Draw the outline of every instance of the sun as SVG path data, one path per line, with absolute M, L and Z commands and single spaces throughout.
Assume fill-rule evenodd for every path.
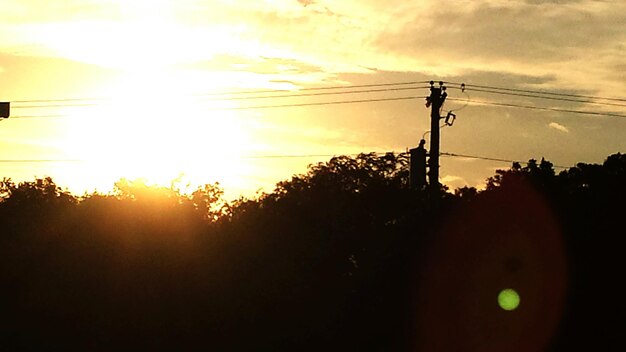
M 250 176 L 255 172 L 243 156 L 254 153 L 251 140 L 252 129 L 245 125 L 244 112 L 228 109 L 238 107 L 234 101 L 213 101 L 197 95 L 202 93 L 232 91 L 244 86 L 248 89 L 270 85 L 269 79 L 262 74 L 232 70 L 227 67 L 215 70 L 199 68 L 221 55 L 241 55 L 245 57 L 258 57 L 264 48 L 256 41 L 245 36 L 246 25 L 225 22 L 196 25 L 184 21 L 183 5 L 172 0 L 135 1 L 119 1 L 119 16 L 114 18 L 88 19 L 48 25 L 42 39 L 55 56 L 107 68 L 107 82 L 94 82 L 80 97 L 103 97 L 90 106 L 83 108 L 61 108 L 58 113 L 69 117 L 64 119 L 65 133 L 61 143 L 64 156 L 82 161 L 80 169 L 69 168 L 64 176 L 75 184 L 94 185 L 99 189 L 108 189 L 119 177 L 144 178 L 153 183 L 165 184 L 183 174 L 197 184 L 218 181 L 226 188 L 237 190 L 249 189 Z M 88 182 L 75 175 L 90 174 Z
M 231 101 L 205 101 L 186 90 L 185 77 L 174 72 L 143 70 L 135 70 L 124 75 L 110 87 L 110 98 L 98 102 L 97 106 L 75 112 L 73 117 L 66 120 L 66 153 L 73 158 L 85 161 L 84 169 L 91 175 L 109 183 L 122 177 L 131 178 L 144 178 L 154 184 L 166 184 L 183 174 L 194 183 L 220 182 L 237 186 L 250 171 L 241 157 L 251 149 L 249 134 L 236 110 L 228 110 L 236 105 Z

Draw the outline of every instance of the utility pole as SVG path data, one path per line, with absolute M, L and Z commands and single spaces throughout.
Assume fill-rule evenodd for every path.
M 10 103 L 8 102 L 0 102 L 0 118 L 8 118 L 10 115 Z
M 440 142 L 440 128 L 439 124 L 441 119 L 440 110 L 447 96 L 446 89 L 443 82 L 439 81 L 439 87 L 434 87 L 434 82 L 430 81 L 431 89 L 431 95 L 426 98 L 426 107 L 431 107 L 430 149 L 428 167 L 429 165 L 429 183 L 431 190 L 439 190 L 439 164 Z

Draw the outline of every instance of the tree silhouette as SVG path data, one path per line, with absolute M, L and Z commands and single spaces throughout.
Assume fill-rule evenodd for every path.
M 295 350 L 336 349 L 359 350 L 408 350 L 429 344 L 423 333 L 443 322 L 446 327 L 429 335 L 432 341 L 453 326 L 454 341 L 439 344 L 459 342 L 462 349 L 487 351 L 497 343 L 509 344 L 519 331 L 528 333 L 507 348 L 522 348 L 534 341 L 545 342 L 546 336 L 527 334 L 546 323 L 551 307 L 562 307 L 560 320 L 549 350 L 623 350 L 622 325 L 624 302 L 606 298 L 619 291 L 624 270 L 623 201 L 626 196 L 626 155 L 611 154 L 602 165 L 582 164 L 556 174 L 550 162 L 530 160 L 525 166 L 515 164 L 489 178 L 485 190 L 467 187 L 448 194 L 410 189 L 406 154 L 362 154 L 355 157 L 339 156 L 309 167 L 308 171 L 277 184 L 274 192 L 226 203 L 219 184 L 208 184 L 184 193 L 174 182 L 170 187 L 150 186 L 143 180 L 119 180 L 112 194 L 94 194 L 75 197 L 48 178 L 18 183 L 5 178 L 0 185 L 0 344 L 7 350 L 76 349 L 140 349 Z M 520 280 L 522 302 L 517 312 L 501 316 L 490 290 L 509 277 Z M 542 322 L 531 320 L 521 330 L 505 319 L 502 325 L 488 323 L 526 314 L 531 307 L 544 314 Z M 567 272 L 565 298 L 559 302 L 559 252 L 562 242 Z M 481 339 L 482 331 L 501 331 L 497 338 Z M 483 306 L 479 297 L 484 293 L 489 301 Z

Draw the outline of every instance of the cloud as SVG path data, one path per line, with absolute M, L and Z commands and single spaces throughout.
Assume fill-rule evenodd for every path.
M 468 186 L 468 182 L 463 178 L 459 176 L 449 175 L 445 175 L 441 180 L 442 183 L 449 187 L 453 189 L 461 188 L 467 186 Z
M 623 30 L 623 25 L 626 21 L 626 3 L 617 4 L 593 1 L 547 1 L 537 5 L 522 1 L 478 1 L 455 3 L 455 7 L 442 9 L 429 2 L 426 8 L 415 5 L 415 9 L 398 15 L 394 23 L 380 32 L 375 44 L 380 50 L 396 56 L 399 61 L 413 61 L 413 67 L 428 67 L 445 75 L 451 72 L 464 72 L 468 69 L 515 73 L 530 73 L 538 75 L 554 74 L 560 84 L 580 84 L 598 81 L 598 76 L 613 72 L 613 67 L 605 63 L 606 58 L 621 59 L 615 49 L 617 44 L 626 42 L 626 34 Z
M 125 53 L 115 58 L 122 60 L 135 50 L 139 61 L 143 60 L 141 53 L 156 58 L 164 47 L 173 61 L 204 61 L 218 55 L 283 58 L 318 67 L 323 73 L 361 72 L 364 66 L 383 71 L 404 71 L 434 73 L 446 79 L 451 75 L 478 77 L 476 83 L 484 83 L 476 72 L 491 73 L 495 80 L 489 84 L 506 85 L 498 78 L 505 75 L 524 76 L 515 87 L 554 89 L 588 89 L 588 94 L 607 95 L 623 95 L 624 90 L 621 67 L 626 37 L 622 24 L 626 22 L 626 3 L 583 0 L 460 0 L 452 7 L 442 7 L 438 1 L 430 0 L 411 2 L 396 0 L 348 0 L 337 2 L 326 0 L 253 0 L 219 1 L 183 0 L 156 6 L 164 20 L 155 21 L 160 29 L 123 25 L 145 11 L 134 11 L 143 7 L 116 0 L 69 0 L 60 5 L 42 5 L 33 0 L 7 0 L 8 8 L 0 16 L 0 35 L 11 40 L 18 35 L 26 38 L 27 44 L 35 44 L 70 58 L 66 46 L 71 46 L 72 59 L 85 61 L 83 51 L 100 53 L 76 34 L 82 34 L 105 47 L 100 51 Z M 148 49 L 125 43 L 150 43 Z M 17 22 L 19 26 L 4 25 Z
M 54 1 L 44 2 L 32 0 L 3 0 L 3 10 L 0 15 L 0 19 L 3 24 L 10 23 L 33 23 L 52 22 L 74 20 L 96 20 L 113 19 L 117 20 L 123 18 L 123 2 L 112 0 L 74 0 Z
M 569 133 L 569 129 L 566 127 L 562 125 L 555 122 L 551 122 L 548 126 L 550 128 L 552 128 L 565 133 Z
M 167 30 L 154 31 L 140 26 L 123 26 L 143 11 L 133 11 L 136 6 L 115 0 L 69 0 L 60 5 L 43 5 L 33 0 L 7 0 L 8 8 L 0 16 L 0 35 L 13 40 L 15 34 L 26 38 L 27 44 L 37 44 L 68 57 L 66 45 L 72 44 L 73 59 L 86 60 L 74 54 L 93 45 L 77 39 L 77 34 L 86 33 L 94 42 L 107 43 L 106 48 L 127 50 L 101 50 L 105 52 L 128 52 L 135 47 L 125 42 L 155 43 L 150 49 L 157 54 L 159 48 L 168 48 L 167 56 L 206 60 L 215 55 L 240 55 L 274 57 L 294 60 L 320 67 L 323 71 L 336 73 L 356 71 L 360 67 L 369 67 L 384 71 L 436 72 L 442 76 L 470 74 L 477 71 L 528 76 L 529 80 L 521 83 L 533 84 L 532 77 L 551 77 L 552 85 L 540 86 L 548 89 L 567 84 L 571 87 L 585 87 L 607 95 L 620 95 L 624 87 L 618 74 L 624 52 L 618 43 L 626 43 L 626 35 L 622 25 L 626 20 L 626 4 L 586 0 L 509 0 L 457 1 L 454 7 L 443 7 L 435 0 L 412 2 L 396 0 L 348 0 L 337 2 L 326 0 L 216 1 L 180 0 L 153 12 L 163 15 L 164 19 L 155 22 Z M 147 52 L 154 57 L 150 51 L 140 47 L 139 52 Z M 613 88 L 603 92 L 604 86 Z M 6 23 L 19 23 L 11 27 Z

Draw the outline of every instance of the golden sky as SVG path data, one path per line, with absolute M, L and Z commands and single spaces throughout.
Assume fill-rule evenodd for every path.
M 76 192 L 109 189 L 119 177 L 144 177 L 153 182 L 165 182 L 182 174 L 190 184 L 220 181 L 232 195 L 270 189 L 275 182 L 306 170 L 306 164 L 329 159 L 325 157 L 291 158 L 253 158 L 259 156 L 356 153 L 374 151 L 401 151 L 414 146 L 429 127 L 429 113 L 421 99 L 357 104 L 236 110 L 248 106 L 428 95 L 428 89 L 316 97 L 219 101 L 212 93 L 276 89 L 297 91 L 302 88 L 434 80 L 587 95 L 626 97 L 626 1 L 552 0 L 453 1 L 341 0 L 212 0 L 69 0 L 61 1 L 3 0 L 0 21 L 0 101 L 12 101 L 12 117 L 0 123 L 0 176 L 21 180 L 47 175 Z M 544 157 L 558 165 L 571 166 L 577 162 L 600 162 L 611 153 L 626 151 L 626 118 L 474 105 L 462 108 L 468 96 L 452 89 L 449 96 L 462 100 L 449 101 L 443 109 L 458 110 L 455 126 L 442 130 L 442 151 L 517 160 Z M 441 180 L 451 186 L 480 186 L 489 175 L 506 164 L 474 159 L 442 158 Z M 594 105 L 511 96 L 497 96 L 468 91 L 471 99 L 569 109 L 626 113 L 626 107 Z M 55 159 L 59 162 L 6 162 L 6 160 Z M 40 104 L 31 100 L 54 100 Z

